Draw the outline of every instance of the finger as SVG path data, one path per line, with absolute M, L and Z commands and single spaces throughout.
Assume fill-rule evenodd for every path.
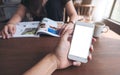
M 10 35 L 12 36 L 13 32 L 13 28 L 11 26 L 8 30 Z
M 16 30 L 16 27 L 11 27 L 9 30 L 9 31 L 11 35 L 12 37 L 14 33 L 15 35 Z
M 6 26 L 3 32 L 4 38 L 4 39 L 7 38 L 9 38 L 8 28 Z
M 5 39 L 5 35 L 3 31 L 1 33 L 3 39 Z
M 64 34 L 67 30 L 72 30 L 70 32 L 71 36 L 73 32 L 73 29 L 71 29 L 67 26 L 66 26 L 63 31 L 62 34 L 63 36 Z
M 81 64 L 81 62 L 73 62 L 73 65 L 76 66 L 80 66 Z
M 62 37 L 63 37 L 64 40 L 67 40 L 71 32 L 71 30 L 67 30 Z
M 65 25 L 63 25 L 59 30 L 59 34 L 62 35 L 62 32 L 65 27 Z
M 92 44 L 97 41 L 96 40 L 95 38 L 92 38 Z
M 3 34 L 4 35 L 3 39 L 5 39 L 9 38 L 9 34 L 4 31 Z
M 13 33 L 14 35 L 16 31 L 16 27 L 14 27 L 13 29 Z
M 65 28 L 66 24 L 64 24 L 61 28 L 61 29 Z
M 62 30 L 61 35 L 65 35 L 64 34 L 67 29 L 67 25 L 66 24 Z
M 88 57 L 88 60 L 92 60 L 92 54 L 90 53 Z
M 90 48 L 90 52 L 93 52 L 94 50 L 93 45 L 91 45 Z

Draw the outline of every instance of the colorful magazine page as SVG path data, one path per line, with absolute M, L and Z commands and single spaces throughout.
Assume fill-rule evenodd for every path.
M 53 36 L 60 37 L 58 31 L 58 25 L 56 21 L 46 18 L 43 18 L 43 19 L 39 25 L 38 29 L 36 33 L 38 35 L 45 34 Z

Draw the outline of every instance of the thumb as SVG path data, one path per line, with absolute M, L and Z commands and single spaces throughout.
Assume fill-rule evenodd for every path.
M 72 32 L 72 30 L 70 29 L 68 30 L 66 30 L 62 37 L 62 39 L 67 40 L 69 36 Z

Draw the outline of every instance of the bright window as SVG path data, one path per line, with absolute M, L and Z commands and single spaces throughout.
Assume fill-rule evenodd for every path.
M 113 7 L 113 9 L 111 13 L 110 19 L 114 20 L 115 21 L 120 23 L 120 0 L 115 0 Z

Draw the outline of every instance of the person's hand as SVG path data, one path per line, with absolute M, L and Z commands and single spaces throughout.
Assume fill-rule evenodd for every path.
M 4 39 L 12 37 L 13 35 L 16 31 L 16 25 L 12 24 L 9 24 L 5 25 L 5 26 L 1 32 L 2 38 Z
M 73 30 L 74 26 L 74 24 L 72 23 L 66 23 L 60 28 L 60 32 L 59 33 L 61 36 L 65 34 L 64 33 L 68 30 Z
M 81 62 L 72 61 L 67 58 L 69 57 L 67 57 L 70 46 L 70 41 L 68 39 L 69 36 L 72 32 L 72 30 L 67 30 L 63 35 L 57 47 L 56 48 L 55 54 L 57 58 L 59 63 L 58 64 L 58 69 L 62 69 L 68 67 L 72 65 L 76 66 L 80 66 L 81 64 Z M 88 57 L 89 61 L 90 59 L 91 61 L 92 57 L 91 53 L 90 53 Z M 91 44 L 90 51 L 91 52 L 93 51 L 93 47 Z M 94 39 L 93 40 L 94 42 Z

